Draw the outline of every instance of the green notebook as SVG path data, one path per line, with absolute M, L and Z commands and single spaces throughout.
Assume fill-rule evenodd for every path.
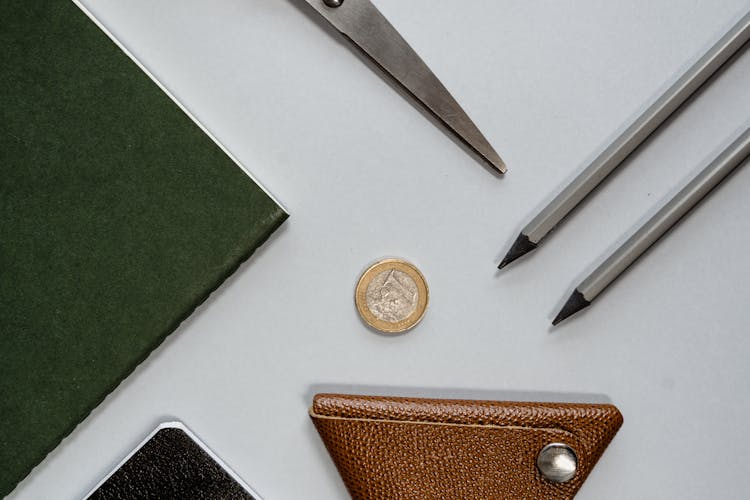
M 0 70 L 0 336 L 0 497 L 4 496 L 70 432 L 287 218 L 286 213 L 142 71 L 78 6 L 69 0 L 3 0 L 0 4 L 2 63 Z

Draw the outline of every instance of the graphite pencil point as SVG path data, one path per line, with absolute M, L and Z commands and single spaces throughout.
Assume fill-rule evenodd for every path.
M 589 306 L 592 303 L 586 299 L 580 291 L 576 289 L 555 318 L 552 323 L 554 326 L 558 324 L 569 317 Z
M 498 269 L 502 269 L 515 260 L 532 251 L 537 247 L 537 244 L 533 243 L 525 234 L 521 233 L 511 247 L 498 267 Z

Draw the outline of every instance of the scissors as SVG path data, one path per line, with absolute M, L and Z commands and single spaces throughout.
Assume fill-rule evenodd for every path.
M 465 145 L 476 154 L 490 167 L 503 175 L 507 169 L 503 161 L 474 123 L 430 69 L 390 23 L 369 0 L 306 0 L 314 9 L 387 74 L 392 79 L 406 91 Z

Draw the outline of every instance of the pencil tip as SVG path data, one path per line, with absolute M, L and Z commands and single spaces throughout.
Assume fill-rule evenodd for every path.
M 521 233 L 511 247 L 498 267 L 498 269 L 502 269 L 512 262 L 535 249 L 538 245 L 532 242 L 531 242 L 528 236 L 523 233 Z
M 580 291 L 576 289 L 555 318 L 552 323 L 555 326 L 564 320 L 589 306 L 592 303 L 586 299 Z

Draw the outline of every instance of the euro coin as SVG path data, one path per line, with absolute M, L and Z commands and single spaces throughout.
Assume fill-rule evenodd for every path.
M 374 264 L 363 273 L 357 285 L 355 293 L 355 304 L 360 315 L 365 323 L 378 331 L 386 333 L 398 333 L 407 331 L 417 325 L 425 314 L 429 300 L 429 292 L 425 278 L 415 266 L 401 259 L 385 259 Z

